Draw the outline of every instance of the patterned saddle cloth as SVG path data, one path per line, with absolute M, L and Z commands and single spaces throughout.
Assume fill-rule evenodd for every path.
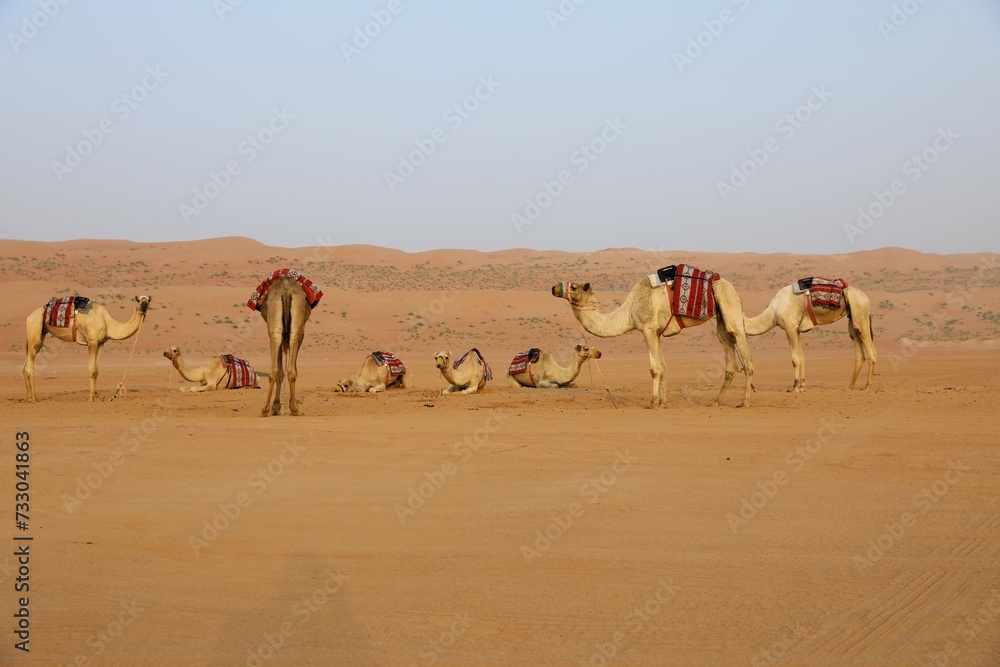
M 460 358 L 453 363 L 453 369 L 457 370 L 470 354 L 474 353 L 484 367 L 485 379 L 488 381 L 492 380 L 492 373 L 489 365 L 477 348 L 473 348 Z

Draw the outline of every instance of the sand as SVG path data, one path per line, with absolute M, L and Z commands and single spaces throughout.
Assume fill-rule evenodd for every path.
M 0 664 L 395 665 L 991 665 L 1000 662 L 1000 452 L 996 431 L 1000 277 L 994 255 L 929 255 L 894 249 L 840 256 L 665 254 L 619 249 L 587 254 L 530 251 L 405 253 L 370 247 L 269 249 L 244 238 L 177 244 L 88 241 L 52 244 L 5 241 L 0 247 L 0 278 L 8 291 L 0 333 L 0 416 L 7 444 L 1 461 L 0 608 L 6 621 Z M 751 407 L 738 410 L 740 377 L 719 408 L 710 406 L 718 387 L 720 349 L 708 325 L 663 342 L 670 384 L 670 407 L 651 412 L 648 364 L 640 335 L 590 341 L 606 353 L 599 363 L 585 366 L 574 389 L 509 389 L 501 377 L 515 351 L 539 345 L 565 363 L 581 335 L 565 303 L 546 294 L 552 281 L 589 279 L 609 308 L 643 274 L 679 260 L 717 269 L 739 289 L 748 314 L 759 312 L 777 288 L 802 275 L 837 275 L 863 287 L 873 301 L 879 361 L 873 392 L 847 391 L 853 357 L 844 322 L 805 335 L 809 391 L 786 394 L 793 373 L 781 331 L 751 339 L 757 370 Z M 264 370 L 266 342 L 258 316 L 243 305 L 263 273 L 283 265 L 298 266 L 324 289 L 300 359 L 301 416 L 259 417 L 265 391 L 179 392 L 184 383 L 160 352 L 169 345 L 181 346 L 190 365 L 222 352 L 239 352 Z M 25 315 L 53 295 L 76 292 L 103 299 L 114 316 L 126 319 L 133 294 L 154 296 L 124 383 L 128 393 L 108 402 L 128 363 L 133 340 L 108 343 L 101 361 L 101 403 L 87 403 L 86 350 L 53 340 L 37 380 L 38 404 L 26 403 L 21 375 Z M 375 348 L 395 350 L 415 375 L 414 389 L 378 395 L 338 395 L 331 389 Z M 460 354 L 475 344 L 498 375 L 483 394 L 442 396 L 432 354 L 442 348 Z M 15 529 L 16 435 L 30 432 L 30 529 Z M 31 654 L 14 649 L 19 596 L 29 596 Z M 17 594 L 17 549 L 30 536 L 30 592 Z

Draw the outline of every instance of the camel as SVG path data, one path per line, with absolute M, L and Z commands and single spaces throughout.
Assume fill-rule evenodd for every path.
M 443 395 L 459 392 L 466 394 L 472 394 L 485 387 L 487 381 L 493 377 L 488 365 L 475 347 L 460 359 L 452 364 L 450 360 L 452 353 L 443 351 L 435 354 L 435 364 L 440 371 L 442 376 L 450 385 L 442 391 Z
M 608 314 L 598 311 L 598 304 L 590 283 L 557 283 L 551 290 L 553 296 L 567 299 L 576 318 L 589 333 L 602 337 L 614 337 L 636 329 L 643 335 L 648 349 L 653 385 L 652 401 L 647 408 L 666 407 L 666 373 L 660 345 L 660 336 L 671 337 L 690 327 L 704 324 L 710 317 L 700 319 L 672 314 L 669 293 L 661 286 L 654 287 L 648 278 L 644 278 L 635 284 L 622 304 Z M 754 368 L 749 346 L 745 334 L 741 301 L 733 285 L 721 277 L 710 284 L 716 305 L 716 333 L 724 348 L 726 369 L 724 380 L 713 405 L 719 406 L 737 371 L 737 359 L 741 361 L 746 379 L 743 398 L 738 407 L 748 407 Z
M 584 363 L 590 359 L 599 359 L 603 355 L 598 349 L 580 345 L 576 345 L 570 366 L 565 368 L 558 365 L 553 356 L 547 352 L 540 352 L 537 360 L 526 364 L 524 371 L 512 375 L 509 370 L 507 377 L 508 384 L 513 387 L 558 388 L 570 386 L 579 374 Z
M 354 378 L 346 378 L 340 381 L 333 391 L 337 392 L 379 393 L 393 387 L 407 389 L 412 387 L 412 376 L 400 362 L 401 372 L 393 374 L 393 366 L 385 358 L 386 352 L 379 352 L 378 355 L 382 357 L 381 364 L 375 353 L 367 355 L 360 369 Z
M 88 346 L 88 367 L 90 379 L 89 401 L 97 402 L 96 386 L 100 354 L 105 343 L 109 340 L 123 340 L 135 335 L 144 319 L 151 301 L 150 295 L 134 296 L 136 305 L 130 318 L 124 322 L 120 322 L 111 317 L 103 305 L 91 301 L 87 309 L 75 310 L 68 326 L 54 326 L 46 321 L 45 305 L 36 309 L 26 318 L 27 342 L 27 357 L 22 369 L 29 403 L 38 402 L 34 386 L 34 371 L 35 359 L 42 347 L 46 335 L 50 334 L 60 340 Z
M 189 390 L 193 392 L 212 391 L 222 389 L 235 389 L 243 387 L 256 388 L 258 375 L 246 360 L 226 355 L 212 357 L 199 368 L 192 370 L 188 369 L 183 359 L 181 351 L 175 345 L 164 350 L 163 355 L 170 361 L 184 379 L 190 382 L 198 382 L 200 386 L 190 387 L 182 387 L 181 391 Z
M 865 392 L 871 388 L 877 356 L 873 342 L 870 301 L 865 293 L 854 285 L 843 288 L 843 297 L 838 308 L 811 308 L 809 292 L 794 293 L 794 285 L 788 285 L 778 291 L 764 311 L 755 317 L 745 317 L 745 329 L 748 336 L 762 335 L 776 326 L 785 331 L 791 349 L 794 381 L 788 392 L 801 392 L 805 390 L 805 362 L 800 335 L 816 327 L 834 323 L 846 315 L 848 319 L 848 330 L 855 350 L 855 364 L 849 388 L 853 390 L 864 362 L 868 360 L 868 372 Z
M 295 417 L 299 414 L 295 391 L 297 376 L 297 356 L 303 340 L 305 325 L 310 316 L 312 308 L 299 281 L 292 275 L 280 275 L 273 278 L 269 288 L 258 303 L 257 307 L 266 324 L 270 341 L 271 363 L 267 397 L 261 412 L 261 416 L 279 415 L 281 411 L 280 395 L 283 378 L 287 374 L 289 390 L 289 413 Z

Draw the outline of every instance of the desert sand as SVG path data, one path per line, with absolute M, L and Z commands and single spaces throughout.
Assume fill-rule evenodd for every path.
M 1 554 L 2 665 L 996 665 L 1000 661 L 1000 451 L 994 416 L 1000 408 L 1000 264 L 993 254 L 931 255 L 896 249 L 828 256 L 706 254 L 615 249 L 592 253 L 516 250 L 493 253 L 453 250 L 409 254 L 375 247 L 269 248 L 244 238 L 150 244 L 101 241 L 0 243 L 0 280 L 5 290 L 0 328 L 0 415 L 5 433 L 0 469 Z M 759 313 L 777 289 L 804 275 L 842 277 L 863 288 L 872 301 L 879 360 L 872 392 L 847 391 L 854 357 L 844 321 L 804 335 L 808 391 L 791 395 L 792 367 L 782 331 L 750 339 L 757 371 L 750 408 L 737 410 L 739 377 L 720 407 L 711 407 L 721 377 L 721 348 L 710 325 L 694 328 L 663 342 L 671 390 L 669 408 L 647 411 L 651 388 L 646 350 L 639 333 L 587 341 L 605 352 L 599 363 L 588 362 L 573 389 L 510 389 L 502 377 L 516 351 L 547 348 L 563 365 L 582 338 L 568 305 L 547 293 L 555 280 L 590 280 L 607 310 L 643 275 L 678 261 L 717 270 L 739 289 L 747 315 Z M 218 353 L 236 353 L 266 371 L 267 343 L 260 317 L 244 304 L 262 276 L 283 265 L 299 268 L 326 293 L 308 325 L 299 365 L 300 416 L 259 417 L 265 391 L 249 389 L 192 394 L 161 352 L 177 344 L 193 366 Z M 102 356 L 98 403 L 87 403 L 86 349 L 48 338 L 36 381 L 39 404 L 26 403 L 22 373 L 25 316 L 54 295 L 90 295 L 123 321 L 137 293 L 154 297 L 137 339 L 108 343 Z M 394 351 L 414 374 L 414 388 L 375 395 L 336 395 L 332 388 L 376 348 Z M 495 378 L 481 394 L 443 396 L 432 353 L 445 348 L 458 355 L 475 345 L 492 365 Z M 30 433 L 29 529 L 15 528 L 17 434 Z M 20 596 L 30 598 L 30 654 L 14 648 Z M 18 547 L 30 544 L 30 591 L 17 593 Z M 108 401 L 126 370 L 124 395 Z

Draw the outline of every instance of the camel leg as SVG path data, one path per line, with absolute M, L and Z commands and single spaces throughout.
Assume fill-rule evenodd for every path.
M 477 384 L 477 386 L 471 386 L 470 384 L 470 386 L 464 389 L 460 390 L 461 393 L 466 394 L 473 394 L 477 392 L 479 388 Z
M 753 377 L 755 369 L 748 341 L 744 331 L 741 330 L 735 335 L 733 343 L 739 354 L 739 359 L 742 363 L 745 380 L 744 396 L 742 402 L 736 407 L 745 407 L 749 406 L 750 396 L 753 386 Z
M 804 353 L 802 348 L 800 334 L 796 326 L 790 326 L 786 328 L 786 333 L 791 351 L 794 374 L 794 380 L 793 385 L 789 392 L 802 392 L 805 388 Z
M 507 383 L 510 387 L 517 388 L 521 388 L 525 385 L 523 385 L 511 375 L 506 376 Z
M 90 395 L 89 399 L 92 403 L 97 401 L 96 386 L 99 370 L 99 358 L 104 344 L 100 343 L 88 342 L 88 369 L 90 380 Z
M 652 399 L 647 409 L 654 409 L 660 407 L 666 407 L 666 391 L 665 364 L 662 357 L 658 332 L 650 328 L 645 328 L 642 332 L 647 345 L 650 363 L 650 371 L 653 383 L 653 390 Z
M 867 381 L 863 390 L 867 392 L 871 388 L 877 356 L 871 336 L 870 326 L 861 325 L 856 327 L 854 321 L 849 320 L 849 331 L 855 350 L 855 365 L 849 389 L 853 390 L 864 361 L 868 361 L 868 372 Z
M 291 330 L 289 334 L 287 374 L 290 395 L 289 404 L 290 414 L 294 416 L 300 415 L 297 405 L 295 388 L 297 377 L 297 358 L 303 339 L 305 321 L 298 318 L 296 310 L 293 309 L 291 320 Z M 382 387 L 384 390 L 384 383 Z
M 37 401 L 34 385 L 34 369 L 36 357 L 43 345 L 45 334 L 44 325 L 41 320 L 40 313 L 37 317 L 35 312 L 28 318 L 27 327 L 28 331 L 26 349 L 26 359 L 22 369 L 22 373 L 25 384 L 28 402 L 33 403 Z
M 412 388 L 412 377 L 409 372 L 404 372 L 401 376 L 401 387 L 404 389 L 408 389 Z
M 721 405 L 722 399 L 734 379 L 737 368 L 737 363 L 736 354 L 732 339 L 726 329 L 725 324 L 722 318 L 717 318 L 717 327 L 716 329 L 717 337 L 723 346 L 725 362 L 725 371 L 723 383 L 717 396 L 714 402 L 715 407 Z M 738 407 L 744 407 L 745 399 L 743 404 Z
M 261 412 L 261 416 L 268 416 L 271 414 L 278 414 L 280 410 L 281 358 L 281 337 L 280 330 L 276 333 L 277 339 L 274 332 L 270 332 L 271 338 L 270 344 L 271 356 L 271 364 L 268 387 L 268 392 Z M 272 412 L 272 401 L 277 404 L 278 412 Z
M 274 395 L 270 410 L 270 415 L 281 415 L 281 404 L 280 397 L 282 389 L 281 388 L 286 378 L 287 360 L 286 347 L 283 343 L 278 346 L 277 369 L 277 381 Z

